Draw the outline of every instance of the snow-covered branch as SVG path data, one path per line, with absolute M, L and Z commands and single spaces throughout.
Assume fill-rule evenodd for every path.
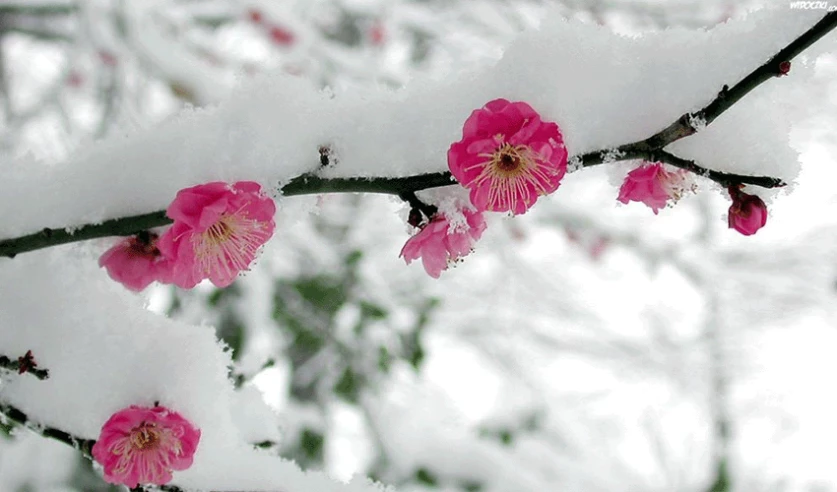
M 790 60 L 837 26 L 837 13 L 828 13 L 822 19 L 732 86 L 725 85 L 710 103 L 698 111 L 684 114 L 662 130 L 642 140 L 613 147 L 605 148 L 575 156 L 571 160 L 578 168 L 632 159 L 665 162 L 705 177 L 726 187 L 734 185 L 746 184 L 770 188 L 784 186 L 784 181 L 777 177 L 744 175 L 713 170 L 663 149 L 671 143 L 694 134 L 711 123 L 756 87 L 773 77 L 788 74 Z M 425 189 L 453 184 L 449 171 L 401 177 L 324 177 L 318 172 L 307 172 L 290 180 L 279 190 L 284 196 L 344 192 L 382 193 L 400 195 Z M 65 243 L 115 235 L 130 235 L 154 227 L 171 223 L 164 213 L 160 211 L 62 228 L 43 228 L 39 232 L 0 241 L 0 257 L 13 257 L 17 254 Z
M 29 373 L 41 380 L 49 378 L 49 373 L 48 369 L 39 368 L 35 360 L 31 350 L 29 350 L 23 356 L 13 359 L 5 355 L 0 355 L 0 367 L 9 370 L 16 371 L 20 374 Z
M 9 421 L 21 426 L 25 427 L 43 436 L 63 443 L 72 447 L 77 450 L 88 459 L 92 459 L 92 448 L 95 443 L 95 440 L 81 438 L 65 431 L 54 427 L 42 425 L 32 421 L 27 414 L 18 408 L 8 403 L 0 403 L 0 413 Z
M 606 156 L 614 154 L 631 158 L 641 158 L 652 161 L 661 161 L 706 177 L 724 186 L 739 184 L 750 184 L 767 188 L 785 186 L 779 178 L 746 176 L 722 173 L 704 168 L 692 161 L 686 160 L 662 150 L 671 143 L 694 134 L 709 125 L 751 91 L 771 78 L 788 75 L 791 60 L 832 30 L 837 26 L 837 12 L 830 12 L 811 28 L 731 87 L 724 85 L 715 98 L 707 105 L 698 111 L 684 114 L 670 125 L 647 139 L 603 151 L 592 152 L 578 157 L 580 163 L 584 166 L 607 162 Z

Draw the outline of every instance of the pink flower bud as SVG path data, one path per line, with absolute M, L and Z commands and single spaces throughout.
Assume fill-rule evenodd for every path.
M 371 44 L 377 46 L 381 46 L 385 43 L 386 37 L 386 31 L 383 23 L 379 21 L 373 24 L 368 31 L 369 40 Z
M 260 24 L 263 20 L 263 14 L 260 10 L 254 9 L 250 9 L 247 13 L 248 19 L 252 22 L 256 24 Z
M 778 76 L 783 76 L 788 75 L 791 68 L 791 62 L 789 61 L 782 61 L 779 65 L 778 70 L 779 68 L 779 72 Z
M 766 224 L 767 216 L 767 209 L 765 203 L 757 196 L 744 193 L 736 187 L 730 187 L 729 192 L 733 202 L 729 209 L 728 222 L 729 228 L 732 228 L 744 235 L 753 235 Z
M 274 44 L 282 46 L 290 46 L 294 43 L 295 39 L 294 34 L 290 31 L 282 27 L 278 26 L 274 26 L 269 29 L 269 35 Z

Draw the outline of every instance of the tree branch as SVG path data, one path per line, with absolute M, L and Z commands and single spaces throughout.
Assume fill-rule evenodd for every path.
M 663 150 L 670 143 L 696 133 L 694 121 L 698 120 L 707 126 L 748 93 L 770 78 L 784 73 L 779 65 L 790 60 L 837 26 L 837 11 L 827 14 L 815 25 L 737 83 L 731 89 L 725 85 L 714 100 L 697 112 L 682 115 L 672 124 L 646 139 L 612 148 L 599 150 L 571 157 L 571 162 L 578 168 L 635 159 L 664 162 L 705 177 L 726 187 L 737 184 L 747 184 L 769 188 L 784 186 L 782 179 L 765 176 L 748 176 L 712 170 Z M 0 241 L 0 257 L 14 258 L 16 254 L 72 242 L 111 236 L 127 236 L 152 228 L 172 223 L 163 210 L 150 213 L 108 220 L 98 224 L 88 224 L 65 229 L 46 228 L 36 233 Z M 294 178 L 279 189 L 284 196 L 312 194 L 353 192 L 391 194 L 405 197 L 424 189 L 451 185 L 455 182 L 449 171 L 412 176 L 392 178 L 323 178 L 311 172 Z
M 96 441 L 92 439 L 85 439 L 71 434 L 63 430 L 53 427 L 41 425 L 31 421 L 29 417 L 25 412 L 10 404 L 0 402 L 0 416 L 4 417 L 8 421 L 13 422 L 34 432 L 44 437 L 56 440 L 72 447 L 82 453 L 85 458 L 93 460 L 92 449 Z M 174 485 L 163 485 L 149 488 L 142 486 L 130 490 L 135 491 L 146 491 L 159 490 L 165 492 L 185 492 L 184 489 Z M 257 447 L 263 443 L 256 443 Z

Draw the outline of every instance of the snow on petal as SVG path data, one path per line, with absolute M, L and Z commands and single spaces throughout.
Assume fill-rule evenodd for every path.
M 440 212 L 435 214 L 428 223 L 422 226 L 419 231 L 408 240 L 402 249 L 400 256 L 409 264 L 414 260 L 421 258 L 426 271 L 432 278 L 439 278 L 442 271 L 446 270 L 450 264 L 459 260 L 470 253 L 472 246 L 481 236 L 486 227 L 482 213 L 465 208 L 461 210 L 465 220 L 460 223 L 453 223 L 448 216 Z
M 626 204 L 632 201 L 645 203 L 656 214 L 670 202 L 676 202 L 687 189 L 693 189 L 686 171 L 679 169 L 671 171 L 667 170 L 662 163 L 652 163 L 646 162 L 639 167 L 629 172 L 620 189 L 617 200 Z

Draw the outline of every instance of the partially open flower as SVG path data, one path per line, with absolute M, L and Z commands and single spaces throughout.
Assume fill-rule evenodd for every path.
M 679 169 L 668 171 L 662 163 L 653 163 L 645 162 L 643 165 L 629 172 L 620 189 L 618 201 L 626 204 L 632 201 L 645 203 L 656 214 L 670 202 L 675 202 L 681 198 L 685 191 L 694 189 L 688 177 L 688 171 Z
M 733 186 L 728 189 L 733 202 L 729 209 L 728 220 L 729 228 L 732 228 L 744 235 L 753 235 L 766 224 L 767 216 L 767 209 L 765 204 L 762 199 L 757 196 L 748 194 L 741 191 L 738 187 Z
M 231 284 L 239 272 L 248 268 L 257 255 L 260 247 L 272 236 L 275 226 L 274 217 L 275 205 L 272 199 L 262 194 L 260 185 L 254 182 L 238 182 L 232 185 L 221 182 L 214 182 L 181 190 L 167 210 L 167 214 L 175 222 L 160 238 L 158 244 L 161 252 L 173 261 L 172 282 L 183 288 L 191 288 L 204 279 L 208 279 L 218 287 L 225 287 Z
M 442 271 L 447 269 L 449 265 L 470 253 L 473 245 L 481 236 L 486 227 L 482 213 L 463 209 L 464 221 L 455 224 L 444 214 L 440 212 L 434 215 L 428 223 L 406 242 L 400 254 L 409 265 L 415 259 L 422 258 L 423 265 L 427 273 L 434 278 L 439 278 Z
M 104 478 L 108 483 L 123 484 L 131 488 L 144 484 L 162 485 L 172 481 L 172 471 L 184 470 L 192 466 L 193 456 L 199 443 L 201 432 L 179 414 L 159 405 L 151 408 L 131 406 L 113 414 L 103 426 L 99 437 L 92 449 L 93 458 L 104 467 Z
M 99 266 L 105 268 L 109 276 L 134 291 L 141 291 L 154 281 L 170 282 L 172 263 L 162 255 L 157 246 L 158 236 L 147 231 L 133 236 L 123 239 L 106 251 L 99 259 Z
M 555 123 L 542 121 L 539 114 L 525 102 L 510 102 L 504 99 L 496 99 L 486 104 L 483 108 L 473 111 L 464 124 L 462 140 L 451 145 L 448 154 L 448 162 L 451 172 L 458 182 L 470 190 L 471 203 L 480 211 L 509 211 L 515 214 L 525 213 L 539 197 L 556 191 L 567 169 L 567 153 L 560 130 Z

